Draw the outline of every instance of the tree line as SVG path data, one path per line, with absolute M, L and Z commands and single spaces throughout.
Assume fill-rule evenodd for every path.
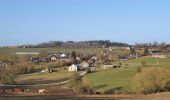
M 51 41 L 42 43 L 35 45 L 22 45 L 17 47 L 24 48 L 22 47 L 27 48 L 45 48 L 49 47 L 47 48 L 60 47 L 66 47 L 70 48 L 75 47 L 81 48 L 82 47 L 104 47 L 119 46 L 129 46 L 128 44 L 119 42 L 112 42 L 109 40 L 93 40 L 89 41 L 77 41 L 79 42 L 71 41 L 65 41 L 67 42 L 61 41 Z

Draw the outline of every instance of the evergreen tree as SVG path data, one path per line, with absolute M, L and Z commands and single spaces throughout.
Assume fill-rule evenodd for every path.
M 144 52 L 144 56 L 150 55 L 149 54 L 148 48 L 145 48 Z

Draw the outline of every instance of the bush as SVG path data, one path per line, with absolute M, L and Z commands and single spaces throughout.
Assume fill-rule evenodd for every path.
M 142 61 L 141 64 L 142 66 L 146 66 L 146 62 L 144 61 Z
M 30 73 L 32 73 L 36 72 L 36 70 L 34 66 L 31 66 L 30 71 Z
M 79 88 L 81 86 L 82 82 L 82 78 L 79 74 L 75 72 L 72 77 L 69 83 L 69 87 L 74 88 Z
M 35 67 L 31 64 L 27 62 L 23 62 L 19 63 L 15 65 L 13 66 L 15 66 L 15 70 L 16 74 L 26 74 L 35 72 Z
M 168 90 L 166 89 L 169 88 L 168 84 L 170 81 L 169 77 L 170 75 L 169 73 L 170 71 L 166 69 L 157 67 L 152 67 L 150 68 L 146 68 L 141 71 L 141 73 L 139 73 L 133 78 L 132 83 L 133 88 L 134 92 L 138 93 L 142 93 L 146 94 L 159 92 L 164 91 Z
M 137 72 L 140 73 L 142 72 L 143 67 L 142 66 L 138 66 L 137 68 Z
M 3 68 L 0 67 L 0 85 L 3 84 L 11 84 L 15 83 L 15 80 L 14 79 L 16 75 L 13 71 L 13 67 L 9 66 L 11 67 L 7 66 L 9 67 Z
M 93 94 L 94 92 L 91 86 L 89 85 L 82 84 L 78 89 L 79 94 L 80 93 L 87 94 Z
M 88 94 L 93 94 L 94 93 L 93 89 L 90 84 L 86 81 L 84 80 L 83 82 L 82 78 L 83 77 L 78 74 L 78 73 L 74 73 L 74 74 L 69 83 L 69 86 L 72 88 L 76 89 L 77 93 Z
M 51 68 L 57 68 L 65 66 L 64 65 L 64 63 L 60 62 L 56 63 L 52 63 L 48 64 L 48 66 L 46 67 Z

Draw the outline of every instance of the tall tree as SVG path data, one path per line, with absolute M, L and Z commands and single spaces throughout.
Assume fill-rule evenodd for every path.
M 72 51 L 71 56 L 72 59 L 74 64 L 78 63 L 77 62 L 76 57 L 76 52 L 74 51 Z

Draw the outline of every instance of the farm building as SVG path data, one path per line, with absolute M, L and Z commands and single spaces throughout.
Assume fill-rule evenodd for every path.
M 106 64 L 108 65 L 103 65 L 103 69 L 109 69 L 113 68 L 113 65 L 111 64 Z
M 36 57 L 31 57 L 29 60 L 33 62 L 39 62 L 40 60 L 38 56 Z
M 120 68 L 122 68 L 123 67 L 121 63 L 117 64 L 105 63 L 107 64 L 104 64 L 102 68 L 105 69 Z
M 126 57 L 119 57 L 119 60 L 122 61 L 127 61 L 129 59 Z
M 169 56 L 169 54 L 162 53 L 161 51 L 157 50 L 152 50 L 154 51 L 150 51 L 150 53 L 153 59 L 154 58 L 168 58 Z
M 158 54 L 152 54 L 152 58 L 168 58 L 169 56 L 169 55 L 161 53 L 156 53 Z
M 59 54 L 52 54 L 48 56 L 50 57 L 48 57 L 50 61 L 64 61 L 64 62 L 69 60 L 69 54 L 61 53 L 57 53 Z
M 11 64 L 15 63 L 7 60 L 0 60 L 0 66 L 7 67 L 9 65 L 13 65 Z

